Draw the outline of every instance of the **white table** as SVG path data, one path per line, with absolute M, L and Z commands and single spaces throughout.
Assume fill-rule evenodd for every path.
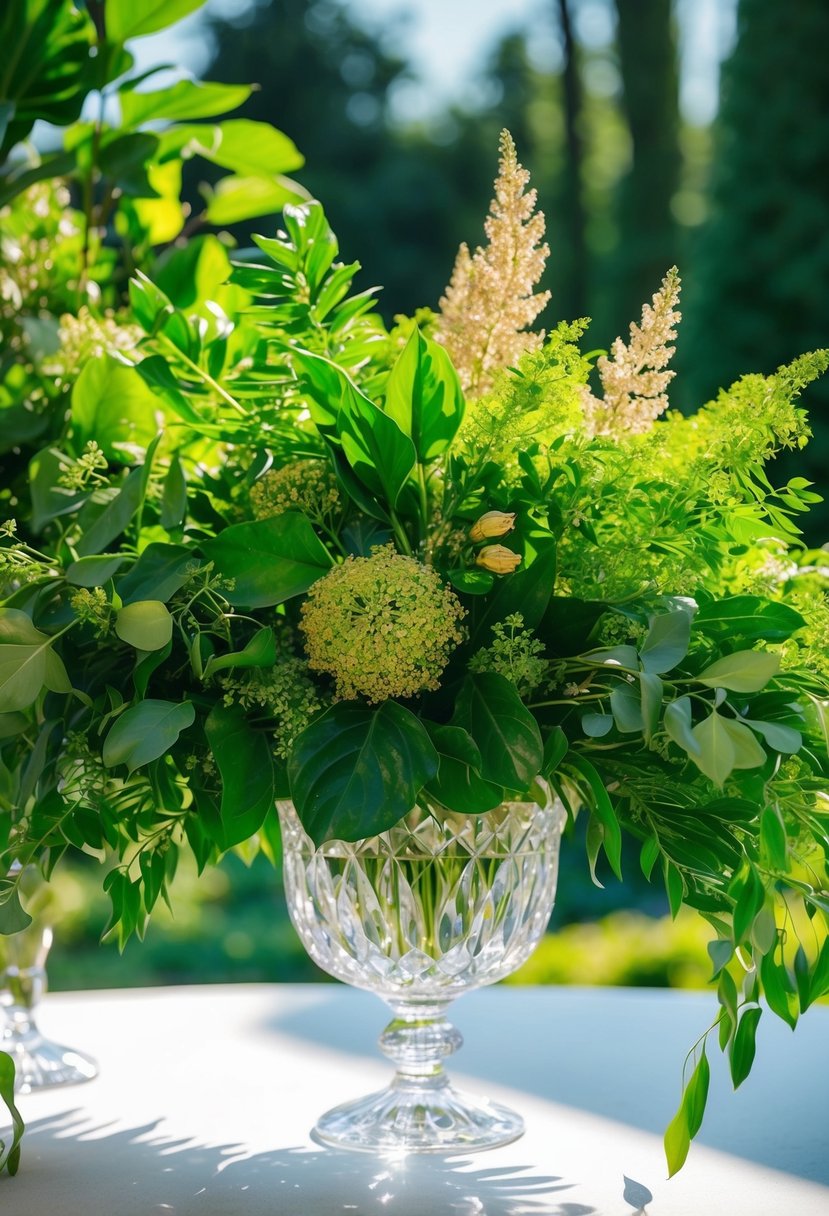
M 44 1031 L 98 1056 L 100 1079 L 84 1086 L 23 1096 L 19 1103 L 29 1126 L 19 1175 L 0 1180 L 0 1213 L 7 1216 L 334 1216 L 637 1216 L 693 1216 L 829 1216 L 829 1007 L 812 1009 L 794 1036 L 771 1015 L 761 1019 L 757 1070 L 734 1096 L 718 1051 L 713 1062 L 709 1117 L 683 1172 L 667 1182 L 660 1135 L 678 1100 L 678 1076 L 684 1052 L 711 1019 L 713 997 L 701 994 L 605 989 L 489 989 L 459 1000 L 453 1018 L 468 1040 L 452 1071 L 460 1084 L 514 1105 L 527 1119 L 527 1136 L 505 1149 L 454 1159 L 411 1157 L 402 1163 L 317 1147 L 307 1136 L 315 1118 L 325 1107 L 386 1084 L 390 1070 L 373 1046 L 386 1012 L 379 999 L 341 987 L 245 985 L 53 995 L 46 999 L 40 1020 Z

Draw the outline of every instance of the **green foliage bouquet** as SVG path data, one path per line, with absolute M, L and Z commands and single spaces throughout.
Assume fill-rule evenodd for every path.
M 112 936 L 140 934 L 186 848 L 203 868 L 229 850 L 279 856 L 275 799 L 289 797 L 312 840 L 358 840 L 385 831 L 423 800 L 460 814 L 485 814 L 507 799 L 532 799 L 539 778 L 553 786 L 573 821 L 586 815 L 587 862 L 594 877 L 633 864 L 664 885 L 673 912 L 686 903 L 708 921 L 719 1009 L 712 1026 L 738 1085 L 750 1071 L 762 1003 L 790 1024 L 829 988 L 827 849 L 829 845 L 829 610 L 826 554 L 803 549 L 795 520 L 817 497 L 802 478 L 776 489 L 765 468 L 780 448 L 802 446 L 810 432 L 797 395 L 829 362 L 821 351 L 767 377 L 749 375 L 689 418 L 667 410 L 680 281 L 671 270 L 637 324 L 604 355 L 581 353 L 585 320 L 531 332 L 547 297 L 534 291 L 548 254 L 533 194 L 506 132 L 484 247 L 461 250 L 441 308 L 383 327 L 369 291 L 353 292 L 357 264 L 344 264 L 318 201 L 285 205 L 283 229 L 231 263 L 216 236 L 178 243 L 147 273 L 131 275 L 128 304 L 109 314 L 92 304 L 61 322 L 53 349 L 42 349 L 42 330 L 19 318 L 26 350 L 7 367 L 4 408 L 23 426 L 27 393 L 38 389 L 38 426 L 11 445 L 0 564 L 0 875 L 0 930 L 13 933 L 26 922 L 11 865 L 37 862 L 48 875 L 70 846 L 106 859 Z M 681 1166 L 706 1104 L 705 1033 L 666 1144 L 671 1171 Z M 25 192 L 9 210 L 13 224 L 31 223 Z

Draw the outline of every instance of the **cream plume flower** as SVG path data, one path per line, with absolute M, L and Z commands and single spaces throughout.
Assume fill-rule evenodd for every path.
M 499 171 L 485 229 L 488 245 L 471 254 L 465 243 L 459 249 L 449 286 L 441 300 L 436 336 L 445 346 L 459 374 L 465 392 L 476 397 L 490 389 L 493 371 L 515 363 L 524 352 L 539 348 L 544 335 L 525 332 L 549 301 L 549 292 L 534 293 L 550 253 L 543 239 L 545 228 L 544 214 L 536 211 L 536 190 L 526 190 L 531 175 L 517 162 L 515 143 L 507 130 L 501 132 Z
M 610 357 L 602 356 L 597 363 L 603 391 L 601 400 L 585 389 L 584 406 L 587 422 L 593 433 L 618 437 L 627 434 L 646 432 L 668 406 L 667 387 L 676 372 L 665 369 L 675 351 L 676 327 L 682 316 L 676 309 L 679 299 L 681 283 L 677 268 L 673 267 L 668 271 L 651 303 L 643 306 L 641 324 L 631 323 L 628 345 L 619 336 L 612 344 Z

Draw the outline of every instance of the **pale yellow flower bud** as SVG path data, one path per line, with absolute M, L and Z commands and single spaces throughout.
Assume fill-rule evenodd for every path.
M 488 538 L 503 536 L 513 528 L 516 514 L 497 511 L 489 511 L 479 518 L 472 526 L 469 532 L 470 540 L 476 543 Z
M 513 572 L 521 562 L 521 556 L 502 545 L 487 545 L 479 551 L 476 557 L 476 565 L 496 574 L 507 574 Z

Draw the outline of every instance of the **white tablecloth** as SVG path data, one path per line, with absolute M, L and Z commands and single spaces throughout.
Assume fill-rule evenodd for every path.
M 243 985 L 54 995 L 46 999 L 40 1020 L 44 1031 L 99 1058 L 102 1075 L 91 1084 L 21 1096 L 20 1105 L 28 1126 L 19 1176 L 0 1180 L 0 1213 L 7 1216 L 288 1216 L 637 1216 L 809 1216 L 829 1216 L 829 1007 L 812 1009 L 794 1035 L 770 1014 L 761 1019 L 756 1070 L 736 1095 L 731 1093 L 723 1060 L 715 1052 L 709 1114 L 684 1171 L 667 1182 L 660 1136 L 678 1101 L 681 1059 L 714 1013 L 713 996 L 637 990 L 499 988 L 471 994 L 455 1004 L 453 1019 L 467 1039 L 451 1070 L 464 1087 L 509 1103 L 525 1115 L 526 1137 L 501 1150 L 454 1159 L 412 1157 L 396 1165 L 371 1156 L 324 1149 L 310 1142 L 307 1132 L 322 1109 L 387 1083 L 390 1067 L 373 1045 L 386 1020 L 384 1005 L 373 996 L 334 986 Z

